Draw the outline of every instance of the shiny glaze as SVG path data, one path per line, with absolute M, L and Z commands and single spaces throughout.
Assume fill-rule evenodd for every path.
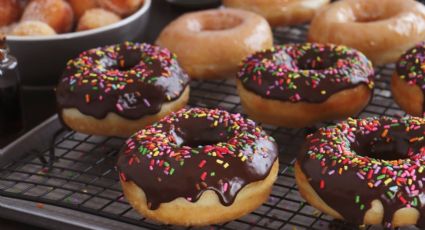
M 77 108 L 81 113 L 100 119 L 105 118 L 108 113 L 112 112 L 129 119 L 138 119 L 146 115 L 155 114 L 160 111 L 162 104 L 178 99 L 189 82 L 188 76 L 180 68 L 174 55 L 166 49 L 151 45 L 126 42 L 126 43 L 89 50 L 84 52 L 74 59 L 69 61 L 56 91 L 57 99 L 57 104 L 60 110 L 66 108 Z
M 212 110 L 198 108 L 184 109 L 165 118 L 159 122 L 140 131 L 127 140 L 126 145 L 122 150 L 118 159 L 117 167 L 122 181 L 132 181 L 142 189 L 146 195 L 149 209 L 156 209 L 163 203 L 170 202 L 180 197 L 192 202 L 196 202 L 206 190 L 212 190 L 217 194 L 221 203 L 226 206 L 232 205 L 239 191 L 250 183 L 262 180 L 267 177 L 273 164 L 277 159 L 277 146 L 273 139 L 265 134 L 252 120 L 245 119 L 238 114 L 233 114 L 220 110 Z
M 425 151 L 424 142 L 425 120 L 420 118 L 403 118 L 399 119 L 383 117 L 379 118 L 369 118 L 362 120 L 349 119 L 348 121 L 326 128 L 322 128 L 317 132 L 308 136 L 302 151 L 298 158 L 299 163 L 310 184 L 321 199 L 340 214 L 345 220 L 359 225 L 363 224 L 364 215 L 370 207 L 373 200 L 380 200 L 384 208 L 384 224 L 389 227 L 395 212 L 402 208 L 411 207 L 417 209 L 421 215 L 418 222 L 418 227 L 425 228 L 425 202 L 422 198 L 425 194 L 425 189 L 423 185 L 425 181 Z
M 291 44 L 280 46 L 276 46 L 272 49 L 258 52 L 249 57 L 244 61 L 238 74 L 238 78 L 246 89 L 251 91 L 265 98 L 295 102 L 302 101 L 314 103 L 320 103 L 324 101 L 332 95 L 342 90 L 349 89 L 361 84 L 365 84 L 372 88 L 374 72 L 371 64 L 365 56 L 358 51 L 342 46 L 326 45 L 311 43 L 303 44 Z

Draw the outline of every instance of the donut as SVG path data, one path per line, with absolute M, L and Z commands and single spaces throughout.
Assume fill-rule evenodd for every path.
M 20 4 L 18 0 L 6 0 L 8 1 L 2 0 L 4 1 L 0 1 L 0 27 L 9 25 L 10 24 L 19 20 L 20 15 L 21 11 Z
M 401 56 L 397 63 L 396 68 L 392 77 L 391 86 L 393 96 L 398 105 L 409 114 L 414 116 L 423 117 L 425 105 L 424 98 L 425 84 L 424 80 L 425 74 L 425 42 L 421 43 L 416 45 Z
M 131 14 L 138 10 L 144 2 L 144 0 L 98 0 L 98 4 L 103 8 L 107 9 L 123 17 Z
M 22 16 L 21 21 L 40 21 L 46 23 L 56 31 L 56 33 L 63 33 L 70 32 L 72 28 L 73 24 L 73 12 L 71 6 L 66 1 L 62 0 L 32 0 L 27 6 L 24 11 Z
M 69 61 L 56 90 L 58 113 L 63 123 L 69 128 L 83 133 L 106 136 L 115 136 L 128 137 L 141 128 L 158 120 L 172 112 L 181 109 L 186 105 L 189 95 L 189 77 L 181 69 L 174 54 L 165 49 L 147 44 L 126 42 L 122 44 L 107 46 L 86 51 L 82 53 L 76 58 Z
M 93 9 L 87 10 L 79 20 L 77 27 L 77 31 L 89 30 L 97 28 L 106 26 L 120 21 L 121 19 L 119 16 L 114 13 L 110 11 L 99 8 L 95 8 Z
M 236 74 L 241 60 L 253 52 L 272 47 L 273 41 L 272 33 L 270 27 L 265 19 L 251 12 L 234 9 L 214 9 L 185 14 L 166 26 L 157 39 L 156 43 L 171 50 L 176 53 L 182 66 L 188 73 L 191 78 L 202 79 L 225 78 Z
M 362 52 L 371 60 L 374 65 L 380 65 L 395 62 L 404 52 L 412 47 L 419 42 L 425 40 L 425 6 L 417 1 L 411 0 L 347 0 L 334 2 L 323 10 L 319 11 L 312 21 L 308 35 L 308 40 L 312 42 L 342 44 L 357 49 Z
M 86 11 L 95 8 L 99 7 L 98 6 L 97 0 L 67 0 L 71 7 L 74 13 L 75 17 L 75 19 L 79 19 Z
M 21 22 L 12 28 L 10 33 L 13 35 L 20 36 L 38 36 L 55 35 L 56 33 L 49 25 L 43 22 L 37 21 L 23 21 L 25 22 Z
M 370 99 L 373 82 L 374 71 L 370 62 L 362 53 L 348 47 L 329 44 L 306 43 L 302 44 L 289 44 L 277 46 L 273 48 L 255 53 L 244 60 L 241 64 L 236 83 L 244 111 L 255 120 L 275 125 L 289 127 L 306 127 L 322 121 L 346 118 L 359 112 L 366 106 Z
M 223 223 L 240 217 L 254 210 L 268 199 L 273 184 L 277 177 L 278 169 L 277 146 L 273 139 L 251 120 L 245 119 L 239 114 L 233 114 L 217 109 L 191 108 L 181 110 L 138 132 L 128 139 L 118 158 L 117 166 L 124 195 L 131 205 L 142 215 L 165 224 L 171 224 L 185 226 L 201 226 L 218 223 Z
M 322 128 L 315 133 L 308 136 L 295 164 L 295 174 L 300 193 L 312 206 L 338 219 L 342 219 L 355 224 L 365 224 L 369 225 L 382 224 L 386 227 L 399 227 L 416 224 L 421 229 L 425 229 L 425 207 L 423 197 L 425 190 L 423 186 L 425 179 L 425 148 L 424 142 L 425 122 L 423 118 L 413 117 L 395 118 L 383 117 L 381 118 L 349 119 L 334 126 Z
M 227 7 L 236 8 L 242 9 L 254 12 L 265 17 L 271 26 L 283 26 L 294 25 L 309 22 L 314 16 L 317 10 L 330 2 L 330 0 L 283 0 L 285 1 L 279 0 L 223 0 L 223 4 Z

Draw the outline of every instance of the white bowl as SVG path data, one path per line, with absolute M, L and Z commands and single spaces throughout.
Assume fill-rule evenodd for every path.
M 130 16 L 114 24 L 92 30 L 77 32 L 48 36 L 7 36 L 7 43 L 10 48 L 10 53 L 18 59 L 18 66 L 22 84 L 33 86 L 50 86 L 56 84 L 68 60 L 75 57 L 81 52 L 88 49 L 106 45 L 120 43 L 126 41 L 133 41 L 139 37 L 144 31 L 148 22 L 150 6 L 152 0 L 144 0 L 144 4 L 140 9 Z

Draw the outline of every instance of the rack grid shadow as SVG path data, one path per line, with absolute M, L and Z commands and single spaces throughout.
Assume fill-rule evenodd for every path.
M 134 225 L 152 229 L 182 229 L 178 227 L 160 225 L 142 217 L 134 211 L 124 198 L 120 187 L 117 173 L 114 167 L 117 155 L 124 141 L 123 139 L 106 137 L 91 136 L 64 130 L 55 141 L 53 146 L 56 160 L 50 171 L 46 170 L 46 160 L 49 156 L 49 149 L 39 152 L 30 151 L 22 157 L 11 162 L 0 169 L 0 196 L 15 198 L 59 206 L 112 219 Z M 312 207 L 305 203 L 298 193 L 293 172 L 293 164 L 295 156 L 306 135 L 312 129 L 288 129 L 263 125 L 267 132 L 275 138 L 279 144 L 280 158 L 280 172 L 269 200 L 255 211 L 237 220 L 220 225 L 211 226 L 207 228 L 222 229 L 354 229 L 360 228 L 333 219 L 317 211 Z M 222 80 L 218 81 L 192 81 L 191 86 L 190 106 L 197 106 L 213 108 L 220 108 L 233 112 L 243 112 L 235 89 L 234 80 Z M 368 106 L 357 116 L 362 117 L 388 115 L 386 116 L 404 115 L 393 101 L 389 87 L 390 77 L 394 69 L 394 64 L 376 69 L 376 85 L 373 98 Z M 274 31 L 275 39 L 277 44 L 305 41 L 307 26 L 280 28 Z M 377 226 L 370 226 L 363 229 L 382 229 Z M 316 128 L 324 124 L 319 124 Z

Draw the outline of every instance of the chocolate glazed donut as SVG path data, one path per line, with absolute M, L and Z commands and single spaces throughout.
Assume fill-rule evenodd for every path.
M 122 44 L 93 49 L 82 53 L 79 57 L 68 62 L 66 69 L 56 91 L 59 114 L 66 125 L 73 129 L 84 133 L 106 135 L 128 136 L 146 125 L 158 120 L 171 112 L 183 108 L 188 99 L 189 89 L 188 85 L 189 79 L 179 66 L 174 55 L 167 50 L 156 46 L 126 42 Z M 67 113 L 68 109 L 78 109 L 78 123 L 71 115 Z
M 424 113 L 425 103 L 424 97 L 425 87 L 425 43 L 423 42 L 408 50 L 408 51 L 401 56 L 397 63 L 396 71 L 394 72 L 391 83 L 393 96 L 398 105 L 409 114 L 415 116 L 422 117 Z
M 237 85 L 243 107 L 246 112 L 255 119 L 266 123 L 288 127 L 304 127 L 323 121 L 346 118 L 359 112 L 364 108 L 370 99 L 373 86 L 374 71 L 370 62 L 364 55 L 357 51 L 347 47 L 328 44 L 306 43 L 302 44 L 287 44 L 253 54 L 242 63 L 238 76 Z
M 126 145 L 120 153 L 117 165 L 123 187 L 124 193 L 131 204 L 143 215 L 161 222 L 180 225 L 203 225 L 228 221 L 239 217 L 253 210 L 266 200 L 271 191 L 271 187 L 277 175 L 278 164 L 277 157 L 277 147 L 273 139 L 265 134 L 253 121 L 242 118 L 239 114 L 230 114 L 224 111 L 195 108 L 187 110 L 182 110 L 169 116 L 137 133 L 127 140 Z
M 382 118 L 352 119 L 327 128 L 323 128 L 308 137 L 301 153 L 297 159 L 296 168 L 296 177 L 300 192 L 305 199 L 316 208 L 336 218 L 357 224 L 383 224 L 387 227 L 398 227 L 415 224 L 422 229 L 425 228 L 425 202 L 423 198 L 425 193 L 425 151 L 424 142 L 425 120 L 421 118 L 409 117 L 399 119 L 383 117 Z

